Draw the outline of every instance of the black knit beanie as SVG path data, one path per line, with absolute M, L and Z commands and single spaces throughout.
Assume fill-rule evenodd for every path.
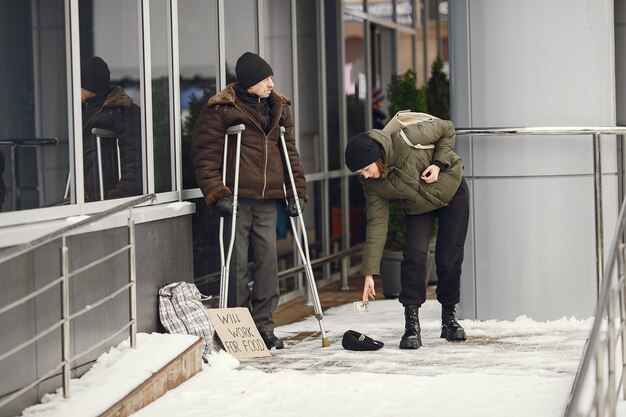
M 256 54 L 249 52 L 245 52 L 237 61 L 235 69 L 237 79 L 239 83 L 243 88 L 247 89 L 253 86 L 259 82 L 273 75 L 272 67 L 262 58 Z
M 382 158 L 382 151 L 380 145 L 371 137 L 367 133 L 363 132 L 353 137 L 349 140 L 345 150 L 345 165 L 353 172 L 359 170 Z
M 81 65 L 81 87 L 94 93 L 99 93 L 108 90 L 110 85 L 110 72 L 108 66 L 104 60 L 99 57 L 94 56 L 83 61 Z

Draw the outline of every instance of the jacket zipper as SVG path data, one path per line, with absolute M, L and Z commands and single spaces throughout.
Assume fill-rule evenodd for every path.
M 269 133 L 273 132 L 273 127 L 266 135 L 263 129 L 255 119 L 253 118 L 245 111 L 235 103 L 234 106 L 236 108 L 252 121 L 253 124 L 257 126 L 264 136 L 264 166 L 263 179 L 262 198 L 264 198 L 267 184 L 267 175 L 268 153 Z M 260 105 L 260 98 L 259 103 Z

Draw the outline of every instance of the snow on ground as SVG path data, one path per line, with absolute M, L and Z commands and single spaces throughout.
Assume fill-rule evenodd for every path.
M 467 342 L 451 343 L 439 338 L 440 310 L 437 301 L 428 301 L 420 311 L 423 347 L 415 351 L 399 350 L 398 345 L 404 326 L 403 309 L 396 299 L 371 302 L 368 314 L 355 315 L 350 304 L 325 311 L 323 322 L 331 347 L 322 349 L 318 322 L 314 317 L 276 329 L 276 333 L 286 341 L 286 349 L 272 352 L 272 357 L 239 361 L 224 352 L 213 354 L 202 372 L 135 414 L 139 417 L 169 417 L 273 415 L 282 416 L 356 415 L 380 417 L 406 415 L 416 416 L 545 417 L 562 416 L 592 320 L 563 319 L 539 323 L 523 316 L 514 321 L 461 321 L 468 335 Z M 380 351 L 356 352 L 342 349 L 341 337 L 347 329 L 356 330 L 386 344 Z M 25 410 L 24 416 L 41 416 L 88 417 L 87 413 L 73 414 L 63 412 L 61 396 L 45 397 L 46 403 Z M 132 360 L 123 367 L 130 375 L 135 373 L 134 367 L 153 355 L 152 351 L 142 353 L 148 343 L 139 343 L 137 355 L 143 360 Z M 111 350 L 119 353 L 105 360 L 112 367 L 134 353 L 126 345 Z M 90 409 L 92 400 L 74 389 L 71 401 Z M 101 385 L 105 375 L 91 377 L 90 384 Z M 142 335 L 139 340 L 174 336 Z M 99 393 L 103 396 L 110 395 L 103 386 Z M 120 382 L 128 378 L 117 373 Z M 168 346 L 159 347 L 161 351 L 168 351 Z

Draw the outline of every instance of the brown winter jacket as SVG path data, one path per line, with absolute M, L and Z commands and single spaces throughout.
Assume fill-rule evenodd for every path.
M 226 185 L 222 182 L 222 170 L 225 130 L 233 125 L 243 124 L 246 130 L 242 134 L 238 196 L 253 199 L 285 199 L 283 184 L 286 184 L 288 198 L 293 195 L 287 169 L 282 157 L 282 147 L 280 143 L 280 126 L 285 127 L 285 139 L 299 197 L 307 200 L 305 177 L 300 161 L 293 134 L 293 124 L 289 107 L 291 103 L 288 98 L 273 90 L 269 97 L 271 108 L 271 124 L 267 134 L 262 128 L 261 118 L 247 105 L 239 100 L 235 92 L 236 84 L 232 83 L 216 95 L 211 97 L 199 116 L 194 127 L 192 138 L 192 153 L 197 182 L 204 196 L 207 205 L 211 206 L 222 197 L 232 195 L 234 176 L 236 148 L 236 140 L 229 138 Z
M 120 86 L 112 86 L 101 104 L 93 106 L 86 104 L 83 110 L 83 144 L 85 183 L 84 188 L 87 201 L 91 201 L 100 199 L 98 161 L 96 138 L 92 133 L 93 128 L 105 129 L 113 132 L 114 138 L 101 139 L 101 162 L 103 174 L 103 186 L 105 199 L 118 198 L 141 195 L 143 190 L 142 157 L 141 117 L 139 108 Z M 115 137 L 119 146 L 119 154 L 121 165 L 121 177 L 118 178 L 117 159 L 117 147 L 115 143 Z

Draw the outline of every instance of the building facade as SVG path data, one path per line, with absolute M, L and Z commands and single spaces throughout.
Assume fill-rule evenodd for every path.
M 133 210 L 137 231 L 138 331 L 158 331 L 157 289 L 173 281 L 195 281 L 203 292 L 218 294 L 220 260 L 216 218 L 205 204 L 194 178 L 190 153 L 191 130 L 201 108 L 211 96 L 233 81 L 236 59 L 245 51 L 257 52 L 273 66 L 276 89 L 291 98 L 296 140 L 306 175 L 309 198 L 304 217 L 313 261 L 364 242 L 363 196 L 357 178 L 343 166 L 343 149 L 349 137 L 375 126 L 374 98 L 387 95 L 392 76 L 415 70 L 418 87 L 425 87 L 438 56 L 450 81 L 451 118 L 458 128 L 497 126 L 610 126 L 626 124 L 625 94 L 626 0 L 528 0 L 524 1 L 360 0 L 35 0 L 0 3 L 0 77 L 4 81 L 0 104 L 0 250 L 23 244 L 85 215 L 100 213 L 143 194 L 156 193 L 155 201 Z M 462 318 L 511 319 L 524 314 L 540 320 L 571 316 L 585 318 L 593 314 L 597 294 L 591 138 L 577 136 L 457 137 L 472 197 L 470 226 L 463 269 L 460 311 Z M 86 131 L 81 94 L 81 62 L 96 55 L 109 64 L 111 84 L 119 86 L 138 107 L 139 191 L 124 197 L 88 192 L 90 165 L 88 155 L 102 135 L 100 166 L 106 158 L 115 173 L 117 150 L 105 133 Z M 0 308 L 59 277 L 59 242 L 54 242 L 0 265 L 0 280 L 7 289 L 0 294 Z M 44 373 L 58 357 L 60 333 L 53 333 L 0 364 L 0 374 L 16 376 L 0 380 L 0 399 Z M 60 308 L 56 296 L 43 295 L 0 317 L 0 355 L 41 331 Z M 125 239 L 126 218 L 121 214 L 68 236 L 71 264 L 79 268 Z M 619 178 L 624 166 L 621 138 L 605 137 L 602 147 L 604 243 L 607 247 L 623 190 Z M 72 307 L 79 310 L 120 278 L 129 260 L 95 270 L 83 281 L 72 284 Z M 86 346 L 115 323 L 128 301 L 120 300 L 105 311 L 76 323 L 75 331 Z M 60 385 L 56 374 L 0 410 L 0 415 L 13 415 Z M 284 271 L 299 263 L 286 217 L 279 216 L 279 266 Z M 298 274 L 281 278 L 282 301 L 304 293 L 303 277 Z M 338 280 L 340 263 L 330 261 L 314 269 L 319 285 Z M 125 338 L 121 336 L 72 365 L 77 376 L 83 373 L 103 350 Z M 356 274 L 360 259 L 352 257 L 349 268 Z
M 190 154 L 191 131 L 198 113 L 209 97 L 235 80 L 234 63 L 244 51 L 261 54 L 273 67 L 276 90 L 291 98 L 297 143 L 305 170 L 309 197 L 305 217 L 313 260 L 348 248 L 363 241 L 362 197 L 356 178 L 343 167 L 343 147 L 349 137 L 372 126 L 372 94 L 378 87 L 384 95 L 392 75 L 415 70 L 421 87 L 426 83 L 431 63 L 440 55 L 448 66 L 447 17 L 445 2 L 434 0 L 333 1 L 329 0 L 39 0 L 2 3 L 0 15 L 3 92 L 0 105 L 0 251 L 25 243 L 78 219 L 108 210 L 141 194 L 156 193 L 155 201 L 132 210 L 137 227 L 137 322 L 139 331 L 158 331 L 157 291 L 164 283 L 194 280 L 205 293 L 218 294 L 220 260 L 216 218 L 205 205 L 194 178 Z M 106 178 L 124 165 L 125 149 L 105 132 L 92 131 L 81 95 L 81 63 L 96 55 L 108 64 L 111 85 L 117 86 L 138 106 L 140 118 L 134 127 L 138 145 L 140 173 L 136 180 L 140 190 L 121 197 L 108 192 Z M 58 240 L 0 265 L 0 278 L 8 289 L 0 297 L 0 308 L 57 279 L 61 271 Z M 0 315 L 0 351 L 7 352 L 37 334 L 59 315 L 60 301 L 53 290 Z M 0 399 L 47 372 L 59 357 L 61 331 L 54 331 L 0 363 L 0 374 L 16 376 L 0 381 Z M 71 234 L 67 239 L 71 268 L 79 268 L 108 253 L 127 238 L 125 212 Z M 71 308 L 73 312 L 96 301 L 126 278 L 128 257 L 122 256 L 71 283 Z M 92 343 L 115 326 L 128 309 L 126 299 L 113 300 L 112 304 L 72 323 L 73 345 L 77 350 Z M 13 415 L 61 384 L 57 373 L 1 409 L 0 415 Z M 287 219 L 279 215 L 279 259 L 281 271 L 299 263 Z M 72 364 L 75 375 L 82 375 L 99 354 L 126 337 L 122 334 Z M 283 301 L 305 292 L 301 274 L 280 279 Z M 319 285 L 337 280 L 340 267 L 336 261 L 314 269 Z M 358 259 L 352 260 L 351 271 L 358 269 Z

